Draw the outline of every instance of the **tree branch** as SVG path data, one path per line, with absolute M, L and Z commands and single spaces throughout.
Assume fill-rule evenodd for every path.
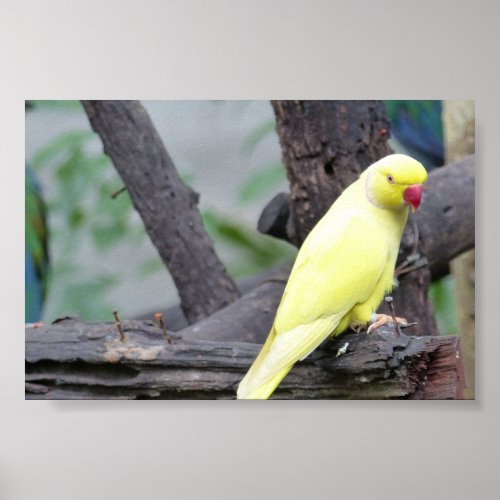
M 92 127 L 100 136 L 106 151 L 124 182 L 135 206 L 142 218 L 147 231 L 173 278 L 180 296 L 182 308 L 188 321 L 192 323 L 209 315 L 235 300 L 239 295 L 237 288 L 216 254 L 212 242 L 205 230 L 197 207 L 198 195 L 181 180 L 174 165 L 145 109 L 136 101 L 82 101 Z
M 442 269 L 454 258 L 475 246 L 475 156 L 470 156 L 460 161 L 434 170 L 430 174 L 424 190 L 422 205 L 413 216 L 417 224 L 420 236 L 433 276 L 438 277 L 442 276 Z
M 26 329 L 26 399 L 135 399 L 153 398 L 176 399 L 213 399 L 234 398 L 237 386 L 260 349 L 260 345 L 234 342 L 187 341 L 174 334 L 174 344 L 164 341 L 162 330 L 146 322 L 122 321 L 124 341 L 120 341 L 115 325 L 107 323 L 84 323 L 72 320 L 66 320 L 55 325 Z M 463 384 L 459 344 L 457 337 L 418 337 L 396 336 L 389 330 L 379 330 L 371 335 L 347 333 L 323 345 L 304 361 L 296 364 L 290 373 L 279 386 L 273 397 L 281 399 L 327 399 L 331 398 L 368 399 L 408 398 L 413 399 L 449 399 L 460 398 Z

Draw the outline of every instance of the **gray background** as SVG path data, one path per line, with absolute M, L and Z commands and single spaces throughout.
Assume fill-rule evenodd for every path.
M 494 1 L 375 1 L 250 1 L 110 2 L 87 0 L 78 4 L 62 1 L 3 1 L 0 31 L 2 105 L 0 137 L 6 138 L 1 147 L 0 195 L 3 231 L 0 310 L 4 326 L 0 351 L 1 417 L 0 424 L 0 499 L 7 500 L 206 498 L 416 498 L 498 499 L 499 475 L 499 336 L 494 322 L 498 306 L 494 286 L 498 273 L 498 237 L 496 212 L 499 122 L 498 7 Z M 268 99 L 283 98 L 477 98 L 478 189 L 478 277 L 477 402 L 354 402 L 344 401 L 292 402 L 24 402 L 23 397 L 23 220 L 24 98 Z

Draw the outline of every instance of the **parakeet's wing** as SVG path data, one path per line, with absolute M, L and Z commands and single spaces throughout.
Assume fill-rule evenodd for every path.
M 319 346 L 334 330 L 343 318 L 355 305 L 369 300 L 388 262 L 388 243 L 370 217 L 348 215 L 334 221 L 322 220 L 304 243 L 294 266 L 277 313 L 273 328 L 261 352 L 240 385 L 239 394 L 253 394 L 260 390 L 270 394 L 297 360 L 302 359 Z
M 346 314 L 352 307 L 369 299 L 388 262 L 391 237 L 377 219 L 370 217 L 370 213 L 354 214 L 342 212 L 334 215 L 334 223 L 326 218 L 322 220 L 304 243 L 294 265 L 276 316 L 275 325 L 278 334 L 291 330 L 299 324 L 306 324 L 321 318 L 325 318 L 338 314 Z

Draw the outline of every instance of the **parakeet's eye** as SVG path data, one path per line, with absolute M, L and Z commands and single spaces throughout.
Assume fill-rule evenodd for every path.
M 392 184 L 394 183 L 394 179 L 392 175 L 389 174 L 387 177 L 387 181 Z

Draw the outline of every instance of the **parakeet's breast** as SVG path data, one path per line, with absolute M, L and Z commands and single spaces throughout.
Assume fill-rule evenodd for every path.
M 385 257 L 378 260 L 379 264 L 378 273 L 372 271 L 365 276 L 366 281 L 371 283 L 371 292 L 361 301 L 354 305 L 339 323 L 331 336 L 336 336 L 351 326 L 366 325 L 371 319 L 372 315 L 388 293 L 392 290 L 394 281 L 394 274 L 401 236 L 407 219 L 407 211 L 401 212 L 387 212 L 372 206 L 365 206 L 364 210 L 371 213 L 369 227 L 365 227 L 368 251 L 364 258 L 370 258 L 372 251 Z
M 363 326 L 370 322 L 372 315 L 384 298 L 386 294 L 390 292 L 393 287 L 395 262 L 397 257 L 397 246 L 395 252 L 392 244 L 387 244 L 387 257 L 378 278 L 373 284 L 373 288 L 371 293 L 367 299 L 355 305 L 343 318 L 332 334 L 333 337 L 341 333 L 350 327 Z

